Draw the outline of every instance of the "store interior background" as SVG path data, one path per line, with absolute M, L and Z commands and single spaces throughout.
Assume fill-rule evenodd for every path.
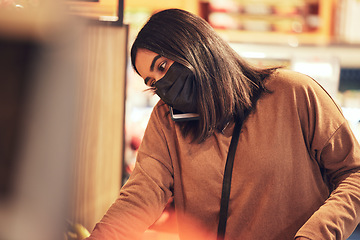
M 10 76 L 8 83 L 4 77 L 0 81 L 1 110 L 1 131 L 7 133 L 0 136 L 0 153 L 17 163 L 15 165 L 1 159 L 2 175 L 0 197 L 0 239 L 12 240 L 23 239 L 24 234 L 30 239 L 47 240 L 68 225 L 62 219 L 66 218 L 70 223 L 78 223 L 91 230 L 118 196 L 119 189 L 126 181 L 134 165 L 137 151 L 153 107 L 159 98 L 147 91 L 143 81 L 132 69 L 128 53 L 137 33 L 154 12 L 168 8 L 178 8 L 190 11 L 205 18 L 224 39 L 243 57 L 255 64 L 265 66 L 280 65 L 308 74 L 320 82 L 342 109 L 356 136 L 360 141 L 360 32 L 357 27 L 360 20 L 360 0 L 178 0 L 166 1 L 130 0 L 68 1 L 65 8 L 57 4 L 45 7 L 43 11 L 24 14 L 28 8 L 36 9 L 41 1 L 29 0 L 0 1 L 0 67 L 1 76 Z M 143 239 L 177 239 L 172 212 L 169 207 L 158 223 L 147 233 Z M 19 69 L 30 67 L 35 70 L 21 76 Z M 17 57 L 25 52 L 28 59 L 20 64 Z M 16 14 L 9 14 L 5 8 L 17 7 Z M 18 94 L 24 83 L 26 92 L 24 96 Z M 9 89 L 14 90 L 14 94 L 6 98 Z M 17 135 L 19 127 L 24 134 Z M 355 233 L 351 239 L 360 239 Z M 14 116 L 7 119 L 10 111 Z M 72 15 L 66 15 L 70 8 Z M 36 215 L 38 221 L 32 221 Z

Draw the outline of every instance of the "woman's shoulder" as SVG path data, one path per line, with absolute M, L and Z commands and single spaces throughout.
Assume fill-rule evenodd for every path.
M 267 82 L 267 88 L 274 91 L 278 89 L 281 89 L 287 92 L 304 92 L 308 93 L 311 92 L 326 96 L 328 94 L 324 88 L 313 78 L 305 74 L 291 70 L 285 69 L 278 69 L 271 75 Z
M 163 119 L 168 117 L 170 112 L 168 105 L 166 104 L 160 99 L 155 105 L 153 108 L 152 116 L 153 115 L 157 115 L 157 117 Z
M 168 128 L 173 127 L 173 121 L 171 121 L 170 112 L 168 105 L 166 104 L 160 99 L 155 105 L 153 108 L 150 118 L 150 122 L 151 121 L 158 125 L 161 125 Z
M 287 69 L 278 69 L 270 76 L 269 83 L 271 85 L 278 85 L 286 87 L 297 87 L 301 86 L 314 84 L 314 79 L 302 73 Z
M 277 96 L 284 96 L 288 99 L 304 99 L 307 101 L 311 101 L 318 104 L 333 106 L 337 106 L 334 100 L 326 90 L 324 87 L 319 84 L 316 80 L 309 76 L 305 74 L 290 70 L 280 69 L 276 70 L 268 80 L 266 87 L 271 91 Z M 299 101 L 296 102 L 299 104 Z

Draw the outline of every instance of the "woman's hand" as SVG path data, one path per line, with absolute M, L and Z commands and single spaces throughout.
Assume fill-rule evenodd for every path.
M 303 237 L 299 237 L 295 238 L 295 240 L 311 240 L 309 238 Z

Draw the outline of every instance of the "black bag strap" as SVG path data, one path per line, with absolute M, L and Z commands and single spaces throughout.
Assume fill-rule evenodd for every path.
M 236 121 L 231 140 L 227 157 L 224 173 L 222 189 L 221 201 L 219 219 L 217 238 L 217 240 L 223 240 L 225 235 L 226 225 L 227 222 L 228 208 L 230 192 L 232 173 L 234 158 L 235 154 L 242 125 L 242 121 Z

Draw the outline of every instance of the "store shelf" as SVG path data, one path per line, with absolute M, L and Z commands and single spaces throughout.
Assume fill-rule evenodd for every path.
M 331 43 L 333 30 L 333 13 L 336 0 L 297 0 L 287 1 L 285 5 L 283 1 L 269 0 L 256 1 L 250 0 L 237 0 L 222 2 L 223 1 L 201 1 L 200 6 L 202 17 L 207 20 L 222 37 L 228 41 L 235 42 L 270 43 L 288 44 L 296 46 L 302 44 L 309 44 L 322 45 Z
M 186 10 L 192 12 L 197 13 L 198 11 L 198 1 L 190 0 L 171 0 L 173 1 L 163 0 L 152 1 L 144 0 L 135 0 L 137 1 L 131 0 L 133 1 L 126 1 L 124 2 L 125 6 L 125 10 L 128 9 L 146 9 L 151 12 L 155 12 L 161 10 L 171 8 L 178 8 Z
M 300 34 L 292 33 L 266 32 L 241 31 L 234 30 L 215 29 L 219 35 L 227 41 L 232 42 L 255 43 L 283 44 L 293 46 L 295 47 L 301 45 L 325 45 L 331 43 L 331 37 L 326 35 L 322 35 L 315 33 L 304 33 Z

